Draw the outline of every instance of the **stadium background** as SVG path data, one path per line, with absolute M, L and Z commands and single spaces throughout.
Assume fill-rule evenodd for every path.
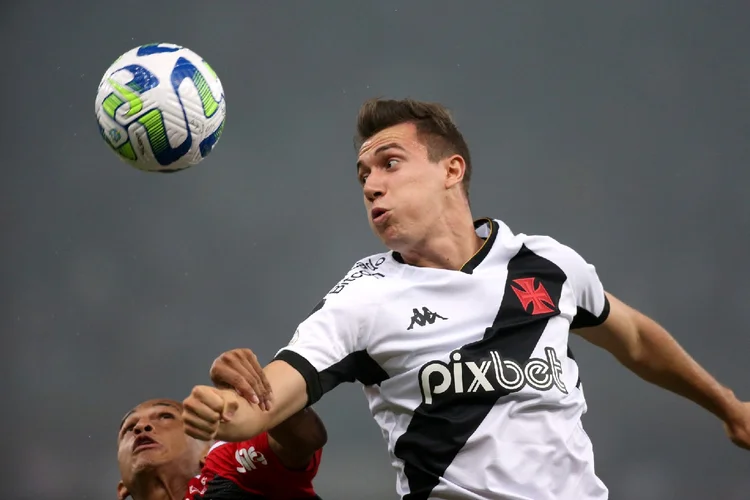
M 194 383 L 206 383 L 209 363 L 223 350 L 248 345 L 266 361 L 289 339 L 297 323 L 357 258 L 381 249 L 367 227 L 354 174 L 353 121 L 361 100 L 377 95 L 437 100 L 450 105 L 472 148 L 476 166 L 472 195 L 476 214 L 501 217 L 516 231 L 549 234 L 574 247 L 596 265 L 607 288 L 665 324 L 702 364 L 748 399 L 749 226 L 748 191 L 750 113 L 749 4 L 743 1 L 523 2 L 437 1 L 322 2 L 4 2 L 0 10 L 0 39 L 3 51 L 0 211 L 2 218 L 2 370 L 10 384 L 3 393 L 2 497 L 17 500 L 114 499 L 116 426 L 124 412 L 142 399 L 159 396 L 183 398 Z M 745 499 L 750 488 L 749 455 L 730 446 L 717 420 L 693 405 L 639 381 L 606 354 L 573 339 L 589 403 L 585 425 L 595 444 L 598 471 L 618 499 Z M 118 55 L 137 44 L 169 40 L 190 47 L 208 60 L 221 77 L 228 100 L 228 124 L 214 154 L 199 168 L 169 176 L 143 174 L 122 164 L 97 135 L 92 103 L 101 74 Z M 324 498 L 393 499 L 395 481 L 383 442 L 357 386 L 340 388 L 317 405 L 331 433 L 317 485 Z

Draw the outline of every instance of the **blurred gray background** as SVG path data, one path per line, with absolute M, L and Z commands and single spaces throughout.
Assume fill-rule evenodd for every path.
M 2 371 L 12 383 L 3 395 L 2 498 L 18 500 L 114 499 L 117 479 L 115 430 L 124 412 L 142 399 L 167 396 L 182 400 L 194 384 L 207 382 L 210 363 L 222 350 L 251 346 L 265 362 L 290 338 L 297 324 L 357 258 L 382 250 L 367 226 L 354 169 L 353 124 L 360 101 L 376 95 L 437 100 L 451 107 L 471 146 L 476 165 L 472 195 L 475 214 L 501 218 L 517 232 L 548 234 L 574 247 L 596 266 L 608 290 L 662 322 L 701 363 L 744 398 L 749 398 L 748 334 L 750 214 L 748 187 L 750 152 L 750 2 L 660 1 L 600 2 L 458 1 L 130 2 L 4 2 L 0 8 L 3 113 L 0 197 Z M 750 499 L 750 455 L 731 446 L 718 420 L 696 406 L 638 380 L 605 353 L 573 339 L 590 407 L 584 423 L 596 447 L 597 469 L 617 500 Z M 163 41 L 184 44 L 209 61 L 223 82 L 228 104 L 227 127 L 213 154 L 198 167 L 175 175 L 145 174 L 123 164 L 99 137 L 93 113 L 94 94 L 103 72 L 117 56 L 136 45 Z M 316 485 L 324 499 L 394 499 L 395 482 L 384 444 L 358 385 L 339 388 L 316 405 L 331 434 Z

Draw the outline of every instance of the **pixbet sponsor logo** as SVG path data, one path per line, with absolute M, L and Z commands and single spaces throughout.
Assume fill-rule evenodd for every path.
M 487 352 L 488 359 L 464 360 L 464 354 L 459 351 L 452 352 L 450 356 L 451 361 L 447 364 L 441 361 L 433 361 L 424 365 L 419 371 L 419 383 L 424 404 L 429 405 L 433 404 L 436 398 L 444 398 L 469 393 L 515 392 L 526 386 L 542 391 L 556 389 L 567 395 L 567 389 L 562 379 L 562 367 L 554 349 L 544 348 L 545 358 L 531 358 L 522 364 L 510 359 L 504 359 L 499 351 L 493 350 Z

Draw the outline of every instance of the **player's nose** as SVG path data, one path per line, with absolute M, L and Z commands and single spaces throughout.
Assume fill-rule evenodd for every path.
M 373 202 L 385 194 L 385 187 L 382 181 L 376 178 L 374 180 L 372 173 L 367 179 L 364 186 L 364 195 L 368 201 Z
M 138 435 L 139 434 L 143 432 L 152 432 L 153 428 L 151 424 L 147 422 L 140 421 L 138 422 L 137 422 L 133 429 L 134 434 Z

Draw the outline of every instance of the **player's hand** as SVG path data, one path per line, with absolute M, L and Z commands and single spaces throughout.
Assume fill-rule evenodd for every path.
M 193 438 L 205 441 L 215 439 L 221 422 L 230 422 L 239 405 L 238 400 L 239 396 L 232 390 L 222 390 L 207 386 L 195 386 L 188 397 L 183 402 L 183 410 L 182 415 L 185 433 Z
M 745 449 L 750 450 L 750 402 L 741 402 L 737 412 L 733 415 L 731 419 L 727 420 L 724 424 L 725 429 L 729 437 L 734 444 Z
M 219 388 L 232 388 L 248 402 L 259 405 L 262 411 L 271 409 L 272 396 L 271 387 L 253 351 L 249 349 L 235 349 L 222 353 L 213 363 L 210 370 L 211 381 Z

